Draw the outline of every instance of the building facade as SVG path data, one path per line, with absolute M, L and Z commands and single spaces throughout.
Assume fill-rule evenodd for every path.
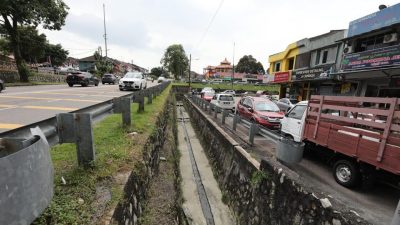
M 223 74 L 232 73 L 233 69 L 233 67 L 229 61 L 225 58 L 218 66 L 210 66 L 210 65 L 203 69 L 203 72 L 204 76 L 206 79 L 221 78 L 218 74 Z
M 400 3 L 387 8 L 382 7 L 381 10 L 350 22 L 349 25 L 347 37 L 343 39 L 344 49 L 343 59 L 340 70 L 338 74 L 339 79 L 352 85 L 357 87 L 355 95 L 359 96 L 376 97 L 400 97 L 400 41 L 399 37 L 400 27 Z

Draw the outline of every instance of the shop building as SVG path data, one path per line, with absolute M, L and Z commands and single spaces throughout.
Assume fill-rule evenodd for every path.
M 225 58 L 221 63 L 220 61 L 220 65 L 216 66 L 210 66 L 210 65 L 203 69 L 203 73 L 206 79 L 220 78 L 221 77 L 217 77 L 218 73 L 232 73 L 233 69 L 233 67 L 229 61 Z
M 380 6 L 380 10 L 350 22 L 347 37 L 343 40 L 344 48 L 344 52 L 340 71 L 337 75 L 339 79 L 343 82 L 357 87 L 355 94 L 356 96 L 379 97 L 400 97 L 400 41 L 399 37 L 400 27 L 400 3 L 390 7 Z

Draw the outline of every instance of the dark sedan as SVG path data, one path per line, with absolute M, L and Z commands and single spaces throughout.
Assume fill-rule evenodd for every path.
M 0 92 L 4 90 L 5 88 L 4 81 L 0 79 Z
M 69 74 L 66 79 L 66 81 L 70 87 L 71 87 L 76 84 L 82 85 L 84 87 L 91 85 L 98 86 L 99 82 L 99 79 L 95 76 L 88 72 L 75 72 L 70 74 Z
M 118 80 L 116 76 L 112 74 L 104 74 L 102 78 L 102 84 L 108 83 L 109 84 L 113 84 L 113 85 L 118 82 Z

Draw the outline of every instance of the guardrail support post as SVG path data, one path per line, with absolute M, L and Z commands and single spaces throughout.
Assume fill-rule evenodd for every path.
M 79 113 L 75 114 L 75 128 L 76 140 L 78 160 L 78 164 L 81 165 L 86 166 L 90 164 L 91 162 L 95 160 L 95 151 L 93 139 L 92 125 L 92 121 L 90 113 Z
M 211 103 L 208 103 L 209 108 L 208 109 L 208 113 L 211 114 L 212 114 L 212 110 L 213 106 Z
M 148 99 L 147 104 L 152 104 L 153 94 L 150 90 L 147 96 L 148 96 Z
M 257 124 L 253 123 L 251 123 L 249 131 L 249 141 L 251 145 L 254 145 L 254 138 L 257 133 L 258 135 L 259 128 Z
M 122 98 L 115 98 L 114 101 L 115 106 L 114 109 L 114 113 L 121 113 L 122 115 L 122 122 L 123 126 L 130 126 L 131 124 L 131 98 L 127 97 L 128 98 L 124 98 L 120 97 Z
M 214 114 L 214 118 L 217 118 L 217 116 L 219 109 L 218 107 L 214 105 L 214 112 L 215 110 Z
M 139 105 L 138 109 L 138 113 L 144 112 L 144 97 L 145 96 L 142 95 L 138 96 L 137 101 L 137 102 Z
M 225 124 L 225 120 L 228 115 L 229 115 L 229 111 L 225 110 L 223 110 L 222 113 L 222 124 Z
M 238 114 L 235 114 L 234 118 L 233 116 L 233 130 L 236 131 L 237 125 L 240 121 L 240 116 Z

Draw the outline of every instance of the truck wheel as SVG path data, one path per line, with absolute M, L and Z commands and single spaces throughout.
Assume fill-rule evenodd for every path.
M 0 92 L 3 90 L 3 86 L 4 85 L 0 84 Z
M 354 187 L 358 185 L 360 181 L 360 175 L 361 175 L 357 164 L 358 163 L 347 160 L 339 160 L 334 164 L 333 169 L 333 175 L 337 183 L 341 185 L 349 188 Z
M 68 86 L 71 87 L 74 85 L 72 83 L 68 83 Z

